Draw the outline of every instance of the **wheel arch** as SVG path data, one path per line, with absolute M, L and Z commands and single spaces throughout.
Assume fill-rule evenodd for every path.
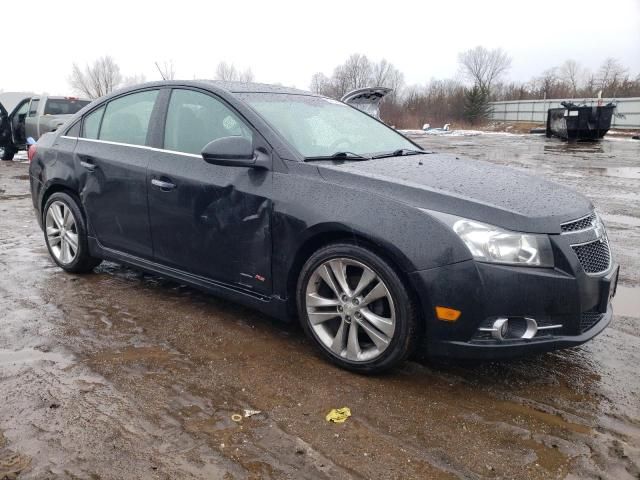
M 399 276 L 419 310 L 419 297 L 407 274 L 415 269 L 409 259 L 396 247 L 368 234 L 340 224 L 322 224 L 309 229 L 296 250 L 287 272 L 286 292 L 287 296 L 287 310 L 292 318 L 297 317 L 296 290 L 298 278 L 304 264 L 315 251 L 327 245 L 340 242 L 349 243 L 365 247 L 377 254 L 391 265 Z M 419 311 L 420 323 L 423 323 L 423 314 Z
M 65 184 L 56 182 L 48 185 L 42 190 L 41 199 L 39 203 L 40 211 L 40 216 L 43 221 L 44 219 L 44 211 L 46 204 L 48 200 L 53 194 L 61 192 L 66 193 L 73 197 L 77 200 L 78 207 L 85 218 L 84 219 L 86 222 L 86 215 L 82 203 L 76 190 L 69 186 Z

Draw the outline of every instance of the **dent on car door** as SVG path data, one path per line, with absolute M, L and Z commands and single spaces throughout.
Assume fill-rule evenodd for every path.
M 84 116 L 81 136 L 78 140 L 74 156 L 76 168 L 80 173 L 80 195 L 88 217 L 89 231 L 103 247 L 151 259 L 152 249 L 148 218 L 146 169 L 155 152 L 148 148 L 147 134 L 159 90 L 146 90 L 125 95 L 114 99 Z
M 174 89 L 169 100 L 162 143 L 163 151 L 154 156 L 149 166 L 149 213 L 153 242 L 154 259 L 158 262 L 203 277 L 244 287 L 260 293 L 271 293 L 271 171 L 214 165 L 205 162 L 200 155 L 202 148 L 211 141 L 223 137 L 240 135 L 252 140 L 254 146 L 261 146 L 264 141 L 224 102 L 206 93 L 185 89 Z

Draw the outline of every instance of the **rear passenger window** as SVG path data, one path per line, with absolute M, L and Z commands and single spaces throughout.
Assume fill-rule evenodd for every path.
M 103 118 L 98 138 L 102 140 L 137 145 L 145 145 L 149 126 L 149 122 L 158 92 L 158 90 L 152 90 L 128 95 L 112 101 L 108 103 Z
M 215 139 L 231 136 L 243 136 L 252 142 L 252 132 L 240 118 L 222 102 L 206 94 L 190 90 L 175 89 L 171 95 L 165 128 L 164 149 L 195 154 L 199 154 L 204 146 Z
M 83 126 L 83 130 L 82 137 L 90 139 L 97 139 L 100 125 L 105 108 L 104 106 L 84 117 Z

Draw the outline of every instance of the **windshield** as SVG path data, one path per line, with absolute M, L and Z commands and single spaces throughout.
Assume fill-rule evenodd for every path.
M 91 101 L 74 99 L 48 99 L 45 106 L 44 115 L 51 115 L 74 114 L 91 102 Z
M 329 157 L 342 152 L 364 156 L 403 149 L 413 149 L 417 147 L 393 130 L 358 110 L 328 98 L 302 95 L 259 93 L 236 94 L 249 104 L 297 149 L 304 157 Z

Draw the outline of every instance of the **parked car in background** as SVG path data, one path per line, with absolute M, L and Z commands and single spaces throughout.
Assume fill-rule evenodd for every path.
M 341 101 L 354 107 L 380 120 L 380 105 L 384 97 L 393 91 L 391 88 L 383 87 L 366 87 L 350 91 L 341 98 Z
M 17 151 L 25 149 L 26 144 L 25 127 L 25 121 L 28 109 L 29 101 L 32 95 L 31 93 L 19 92 L 6 92 L 0 94 L 0 149 L 2 149 L 2 160 L 12 160 Z
M 90 103 L 90 100 L 82 99 L 74 97 L 48 96 L 33 96 L 30 101 L 27 115 L 25 121 L 25 134 L 27 138 L 31 137 L 37 141 L 44 133 L 55 131 L 58 127 L 62 125 L 74 114 Z
M 166 81 L 140 85 L 100 98 L 71 119 L 63 128 L 41 137 L 29 168 L 33 204 L 52 260 L 67 272 L 89 272 L 105 258 L 171 278 L 245 304 L 284 320 L 299 319 L 306 333 L 326 357 L 342 367 L 361 372 L 378 372 L 395 366 L 418 348 L 437 355 L 477 358 L 500 358 L 579 345 L 603 331 L 610 322 L 619 266 L 612 259 L 605 228 L 589 199 L 572 190 L 509 168 L 447 154 L 424 152 L 419 146 L 375 118 L 341 102 L 300 90 L 259 84 L 194 81 Z
M 34 96 L 30 93 L 8 92 L 0 94 L 0 146 L 3 150 L 2 160 L 12 160 L 17 151 L 26 149 L 27 139 L 32 138 L 37 141 L 44 133 L 54 131 L 68 120 L 71 116 L 90 103 L 90 100 L 81 99 L 74 97 L 48 96 Z

